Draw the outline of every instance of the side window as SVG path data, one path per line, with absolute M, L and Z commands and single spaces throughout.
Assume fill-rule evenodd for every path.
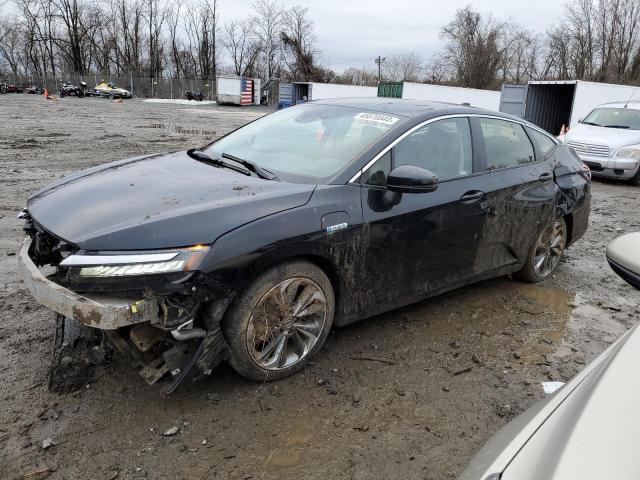
M 469 122 L 468 118 L 453 118 L 436 121 L 425 125 L 408 136 L 394 147 L 394 168 L 406 164 L 423 168 L 432 172 L 440 179 L 448 179 L 471 174 L 473 169 L 472 162 L 472 146 Z
M 487 169 L 490 170 L 521 165 L 535 161 L 535 156 L 533 146 L 521 125 L 510 121 L 486 118 L 479 118 L 487 155 Z
M 364 175 L 363 182 L 370 185 L 381 186 L 386 186 L 387 182 L 387 177 L 391 170 L 391 151 L 389 151 L 385 154 L 372 165 Z
M 545 158 L 556 148 L 557 144 L 550 138 L 546 135 L 538 131 L 528 127 L 526 127 L 527 132 L 534 143 L 538 148 Z

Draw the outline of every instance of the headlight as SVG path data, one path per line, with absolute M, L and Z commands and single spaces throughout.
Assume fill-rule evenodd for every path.
M 202 244 L 187 248 L 147 252 L 140 252 L 124 254 L 109 253 L 99 254 L 92 254 L 80 253 L 68 256 L 59 264 L 63 267 L 78 268 L 77 274 L 81 277 L 119 277 L 195 271 L 210 248 Z
M 615 157 L 620 158 L 627 158 L 636 160 L 640 160 L 640 145 L 633 145 L 631 146 L 623 147 L 616 152 Z

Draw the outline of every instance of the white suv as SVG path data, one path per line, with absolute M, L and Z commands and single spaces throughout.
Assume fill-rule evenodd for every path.
M 593 176 L 631 180 L 635 185 L 640 185 L 640 102 L 617 102 L 603 105 L 596 108 L 564 137 L 564 143 L 573 148 L 583 162 L 590 167 Z

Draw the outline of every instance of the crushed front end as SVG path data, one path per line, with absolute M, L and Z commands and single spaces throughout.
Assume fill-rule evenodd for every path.
M 19 262 L 25 283 L 37 301 L 57 313 L 54 358 L 50 378 L 50 388 L 55 391 L 68 391 L 85 383 L 89 366 L 108 361 L 114 348 L 121 352 L 147 383 L 153 384 L 167 374 L 173 376 L 173 381 L 164 391 L 171 394 L 186 377 L 196 379 L 208 375 L 229 354 L 220 326 L 220 321 L 232 297 L 230 290 L 197 270 L 210 247 L 205 245 L 150 251 L 110 251 L 88 252 L 57 237 L 37 223 L 26 210 L 19 215 L 25 222 L 25 239 L 19 253 Z

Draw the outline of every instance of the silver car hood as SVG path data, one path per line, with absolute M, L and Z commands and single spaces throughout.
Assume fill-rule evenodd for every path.
M 622 147 L 631 145 L 640 144 L 640 131 L 636 130 L 619 129 L 613 128 L 600 127 L 582 124 L 578 124 L 567 133 L 564 138 L 564 142 L 568 143 L 572 141 L 602 144 L 609 146 L 612 150 L 616 150 Z
M 500 475 L 500 480 L 540 480 L 597 479 L 636 480 L 640 478 L 640 459 L 637 440 L 640 429 L 640 376 L 636 373 L 640 360 L 640 331 L 635 327 L 609 348 L 570 382 L 557 392 L 525 412 L 498 432 L 478 453 L 458 480 L 484 480 L 494 473 Z

